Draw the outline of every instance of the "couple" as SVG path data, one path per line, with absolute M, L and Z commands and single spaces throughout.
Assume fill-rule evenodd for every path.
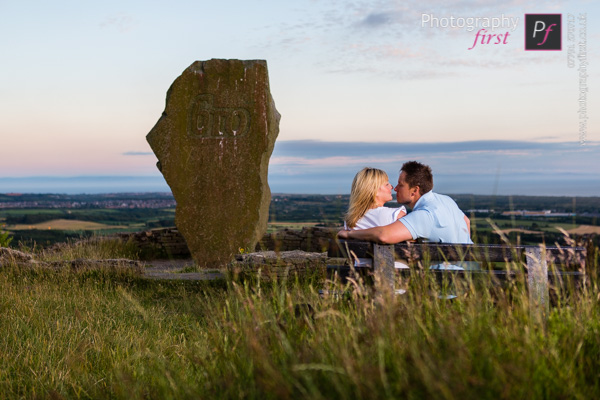
M 473 244 L 470 235 L 470 221 L 450 197 L 433 192 L 433 179 L 430 167 L 414 161 L 403 163 L 397 185 L 394 189 L 397 195 L 397 202 L 408 206 L 413 210 L 408 215 L 404 206 L 394 209 L 383 207 L 386 202 L 392 200 L 392 188 L 387 175 L 384 171 L 372 168 L 365 168 L 356 175 L 352 184 L 349 208 L 345 218 L 345 229 L 337 233 L 339 238 L 372 241 L 390 244 L 410 240 L 421 239 L 432 242 Z

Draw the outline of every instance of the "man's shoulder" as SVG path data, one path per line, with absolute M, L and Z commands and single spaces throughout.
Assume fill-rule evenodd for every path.
M 429 206 L 434 206 L 438 204 L 457 204 L 450 196 L 430 191 L 422 196 L 423 204 Z
M 449 196 L 432 192 L 428 192 L 420 199 L 423 200 L 416 209 L 430 212 L 435 219 L 446 219 L 442 216 L 451 216 L 464 215 L 455 201 Z
M 442 194 L 435 192 L 431 191 L 427 194 L 431 194 L 431 199 L 442 200 L 446 201 L 447 200 L 454 202 L 454 201 L 450 196 L 443 194 Z
M 422 195 L 414 209 L 424 209 L 435 208 L 437 205 L 446 203 L 448 200 L 453 201 L 449 196 L 444 195 L 430 191 Z

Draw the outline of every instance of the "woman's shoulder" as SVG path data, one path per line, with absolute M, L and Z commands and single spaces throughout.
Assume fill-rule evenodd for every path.
M 402 211 L 406 210 L 404 206 L 403 206 L 396 208 L 392 208 L 383 206 L 372 209 L 370 209 L 366 212 L 375 215 L 392 215 L 396 214 L 400 211 Z
M 357 222 L 356 229 L 365 229 L 377 226 L 387 225 L 394 222 L 397 219 L 399 212 L 403 210 L 402 206 L 399 208 L 379 207 L 378 208 L 370 209 L 366 212 L 362 218 Z

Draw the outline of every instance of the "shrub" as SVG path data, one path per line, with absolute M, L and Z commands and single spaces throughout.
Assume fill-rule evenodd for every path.
M 11 242 L 13 239 L 8 231 L 0 231 L 0 247 L 8 247 Z

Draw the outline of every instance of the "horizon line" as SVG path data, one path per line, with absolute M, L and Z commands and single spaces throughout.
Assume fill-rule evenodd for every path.
M 153 194 L 168 195 L 174 196 L 171 191 L 158 191 L 152 190 L 150 191 L 128 191 L 122 192 L 118 191 L 114 192 L 84 193 L 71 193 L 49 192 L 0 192 L 0 195 L 9 196 L 39 195 L 81 196 L 94 196 L 117 195 Z M 482 194 L 463 192 L 459 192 L 455 193 L 451 192 L 444 192 L 443 194 L 450 196 L 470 196 L 493 197 L 545 197 L 568 198 L 600 198 L 600 195 L 589 195 L 591 196 L 579 195 L 570 196 L 564 195 L 539 195 L 517 194 Z M 302 193 L 280 192 L 272 192 L 270 196 L 349 196 L 351 193 Z M 394 202 L 395 198 L 391 201 Z

